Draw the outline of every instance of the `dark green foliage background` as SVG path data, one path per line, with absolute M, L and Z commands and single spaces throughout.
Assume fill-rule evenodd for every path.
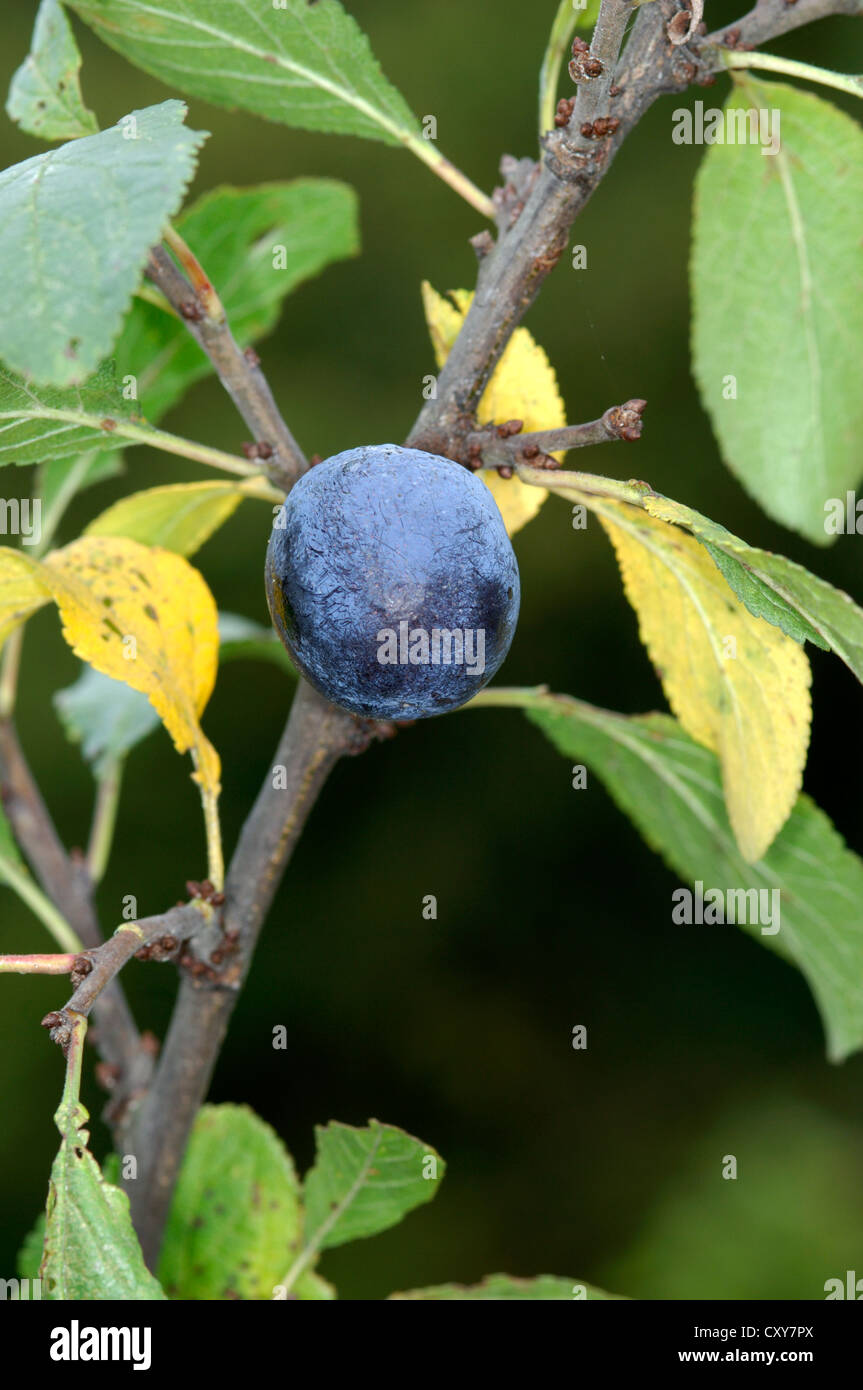
M 672 880 L 595 782 L 575 793 L 566 764 L 515 712 L 462 713 L 422 724 L 337 770 L 315 811 L 270 920 L 214 1081 L 212 1099 L 250 1102 L 284 1137 L 302 1168 L 310 1162 L 314 1122 L 376 1118 L 413 1130 L 444 1153 L 450 1167 L 438 1200 L 383 1237 L 336 1251 L 322 1265 L 346 1297 L 381 1297 L 390 1290 L 493 1272 L 570 1274 L 636 1297 L 823 1297 L 824 1280 L 863 1267 L 861 1058 L 828 1067 L 814 1005 L 799 975 L 733 927 L 681 929 L 670 924 Z M 689 377 L 687 266 L 691 180 L 702 151 L 670 143 L 673 98 L 651 111 L 576 226 L 575 240 L 588 246 L 588 271 L 558 267 L 527 322 L 556 365 L 571 420 L 589 419 L 629 395 L 649 398 L 644 440 L 581 453 L 578 466 L 647 480 L 754 542 L 781 550 L 863 599 L 859 537 L 843 537 L 825 554 L 766 521 L 723 467 Z M 289 421 L 308 451 L 403 439 L 420 405 L 421 376 L 434 368 L 418 299 L 423 276 L 441 290 L 473 284 L 475 260 L 467 241 L 482 221 L 407 155 L 373 144 L 295 132 L 192 102 L 190 125 L 211 129 L 194 190 L 311 174 L 341 176 L 359 189 L 364 253 L 295 293 L 262 358 Z M 499 152 L 535 153 L 536 76 L 555 3 L 349 0 L 386 70 L 419 115 L 436 114 L 441 148 L 482 186 L 492 187 Z M 555 502 L 516 539 L 524 592 L 522 621 L 503 679 L 553 687 L 628 713 L 665 705 L 599 526 L 573 533 L 567 506 Z M 61 1088 L 61 1059 L 36 1025 L 63 997 L 62 982 L 2 979 L 0 1277 L 13 1274 L 14 1254 L 43 1199 L 57 1138 L 51 1119 Z M 161 730 L 131 756 L 115 852 L 99 901 L 105 923 L 119 919 L 123 894 L 136 894 L 141 915 L 165 908 L 204 867 L 200 814 L 188 772 Z M 76 751 L 65 744 L 49 696 L 77 673 L 50 611 L 28 629 L 20 720 L 23 738 L 62 833 L 72 845 L 86 839 L 91 783 Z M 221 676 L 205 724 L 224 761 L 223 824 L 229 848 L 270 760 L 291 692 L 274 668 L 232 664 Z M 806 785 L 857 851 L 863 851 L 859 686 L 837 660 L 813 649 L 815 727 Z M 265 507 L 248 503 L 201 552 L 198 562 L 222 606 L 264 621 Z M 103 125 L 170 93 L 100 45 L 76 22 L 85 57 L 84 92 Z M 237 450 L 246 433 L 219 387 L 208 381 L 168 418 L 167 427 Z M 772 47 L 850 72 L 863 70 L 862 24 L 836 18 Z M 200 474 L 181 461 L 133 450 L 127 479 L 88 494 L 70 512 L 62 540 L 122 492 Z M 143 1026 L 163 1031 L 173 995 L 172 970 L 134 965 L 123 975 Z M 0 15 L 3 88 L 26 51 L 36 4 L 14 5 Z M 9 892 L 3 892 L 0 950 L 42 949 L 47 939 Z M 0 153 L 5 166 L 42 148 L 0 117 Z M 737 1155 L 738 1182 L 720 1180 L 722 1155 Z M 574 1024 L 589 1027 L 588 1052 L 570 1049 Z M 721 105 L 726 83 L 685 98 Z M 734 18 L 735 6 L 709 4 L 712 26 Z M 438 922 L 422 920 L 421 898 L 437 894 Z M 288 1052 L 272 1050 L 272 1028 L 288 1027 Z M 85 1096 L 97 1116 L 103 1098 L 90 1081 Z M 107 1148 L 107 1130 L 94 1121 L 95 1152 Z M 7 496 L 29 475 L 6 472 Z

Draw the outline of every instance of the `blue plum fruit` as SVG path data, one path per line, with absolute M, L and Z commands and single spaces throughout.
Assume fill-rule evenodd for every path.
M 412 720 L 439 714 L 465 704 L 493 677 L 509 650 L 519 613 L 520 587 L 516 559 L 497 505 L 485 484 L 460 464 L 419 450 L 388 444 L 350 449 L 314 466 L 294 487 L 276 517 L 268 547 L 266 567 L 267 596 L 274 625 L 297 667 L 326 698 L 355 714 L 378 719 Z

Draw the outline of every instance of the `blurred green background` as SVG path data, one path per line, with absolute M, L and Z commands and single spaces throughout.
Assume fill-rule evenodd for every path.
M 642 1298 L 823 1297 L 824 1280 L 863 1267 L 863 1126 L 860 1102 L 863 1059 L 828 1066 L 817 1012 L 800 975 L 735 928 L 681 931 L 670 924 L 671 877 L 593 780 L 576 794 L 567 764 L 515 713 L 493 711 L 427 721 L 337 769 L 324 792 L 279 895 L 215 1076 L 212 1099 L 249 1102 L 281 1133 L 302 1168 L 311 1160 L 314 1123 L 376 1118 L 403 1126 L 439 1148 L 450 1168 L 439 1197 L 391 1233 L 326 1255 L 322 1269 L 350 1299 L 451 1279 L 470 1282 L 491 1271 L 564 1273 Z M 756 543 L 784 551 L 863 599 L 859 539 L 845 536 L 824 553 L 767 521 L 724 468 L 689 377 L 687 264 L 692 177 L 702 151 L 670 143 L 671 112 L 682 100 L 665 98 L 630 139 L 573 233 L 588 248 L 589 270 L 559 266 L 526 321 L 555 364 L 571 421 L 590 419 L 630 395 L 649 399 L 643 441 L 580 453 L 578 466 L 649 481 Z M 408 155 L 376 144 L 296 132 L 191 101 L 190 126 L 211 130 L 191 196 L 216 186 L 325 173 L 349 181 L 360 193 L 363 253 L 296 291 L 261 355 L 287 419 L 309 453 L 404 438 L 421 403 L 422 374 L 434 369 L 418 294 L 424 276 L 440 289 L 473 285 L 476 259 L 467 242 L 482 220 Z M 419 115 L 436 114 L 440 148 L 489 190 L 500 153 L 535 154 L 536 77 L 555 3 L 349 0 L 385 69 Z M 552 502 L 516 540 L 524 593 L 521 624 L 503 679 L 549 686 L 628 713 L 665 706 L 599 526 L 573 533 L 567 505 Z M 37 1022 L 64 997 L 60 981 L 5 977 L 2 990 L 0 1275 L 12 1275 L 16 1250 L 45 1197 L 63 1063 Z M 160 729 L 130 757 L 113 861 L 98 898 L 105 924 L 119 920 L 122 896 L 135 893 L 141 915 L 163 910 L 205 866 L 199 810 L 189 771 Z M 50 696 L 78 674 L 52 611 L 41 612 L 27 629 L 20 715 L 22 739 L 67 844 L 85 842 L 93 785 L 76 749 L 65 744 Z M 235 664 L 223 671 L 204 722 L 224 761 L 223 827 L 229 848 L 270 761 L 291 693 L 275 668 Z M 863 850 L 859 687 L 839 661 L 813 649 L 815 722 L 806 785 L 857 852 Z M 248 502 L 196 558 L 222 607 L 267 621 L 262 576 L 268 509 Z M 84 95 L 103 125 L 171 94 L 74 24 L 84 53 Z M 201 475 L 201 469 L 142 449 L 129 451 L 127 476 L 86 493 L 66 518 L 64 541 L 122 492 Z M 220 388 L 208 380 L 168 417 L 165 427 L 236 451 L 247 433 Z M 863 71 L 862 24 L 834 18 L 772 47 L 826 66 Z M 123 976 L 141 1025 L 163 1032 L 175 988 L 172 970 L 134 964 Z M 18 3 L 0 14 L 3 89 L 26 52 L 36 3 Z M 44 949 L 47 938 L 11 894 L 3 892 L 0 950 Z M 42 149 L 0 117 L 4 166 Z M 96 1153 L 108 1149 L 100 1092 L 88 1082 Z M 711 28 L 740 12 L 710 0 Z M 574 1024 L 588 1025 L 588 1051 L 571 1050 Z M 438 895 L 438 921 L 422 919 L 422 896 Z M 738 1181 L 721 1180 L 724 1154 L 738 1157 Z M 272 1050 L 274 1025 L 288 1027 L 289 1050 Z M 724 83 L 684 98 L 724 99 Z

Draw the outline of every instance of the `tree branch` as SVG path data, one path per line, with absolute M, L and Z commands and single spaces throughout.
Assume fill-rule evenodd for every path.
M 134 956 L 167 960 L 176 957 L 188 942 L 213 925 L 215 911 L 207 901 L 197 899 L 188 904 L 179 905 L 163 914 L 120 925 L 109 939 L 95 949 L 81 953 L 73 959 L 71 974 L 74 991 L 65 1005 L 46 1016 L 43 1025 L 51 1029 L 52 1041 L 63 1041 L 55 1032 L 61 1033 L 69 1025 L 68 1012 L 87 1017 L 120 970 Z
M 151 251 L 146 273 L 183 320 L 189 332 L 210 359 L 222 383 L 253 435 L 250 456 L 258 459 L 272 482 L 286 492 L 308 466 L 306 458 L 279 411 L 254 349 L 242 350 L 234 338 L 218 299 L 192 286 L 162 246 L 155 246 Z M 218 306 L 213 317 L 208 314 L 214 303 Z
M 206 980 L 188 973 L 183 980 L 153 1083 L 134 1117 L 130 1151 L 137 1155 L 137 1177 L 128 1187 L 134 1221 L 149 1267 L 155 1266 L 176 1177 L 195 1115 L 205 1096 L 235 1003 L 247 975 L 259 933 L 292 852 L 316 798 L 334 764 L 341 756 L 363 751 L 376 729 L 331 705 L 301 680 L 273 763 L 284 775 L 268 776 L 243 827 L 227 874 L 223 918 L 224 932 L 233 952 L 228 966 L 217 978 Z
M 48 898 L 52 900 L 88 949 L 101 947 L 102 937 L 92 900 L 92 887 L 84 863 L 67 855 L 21 749 L 12 721 L 0 718 L 0 779 L 4 807 L 16 838 Z M 120 985 L 113 981 L 100 997 L 95 1016 L 97 1027 L 91 1035 L 104 1061 L 117 1078 L 116 1096 L 123 1097 L 147 1083 L 152 1071 L 152 1057 L 143 1043 Z M 111 1123 L 117 1107 L 113 1099 L 105 1115 Z
M 470 469 L 510 467 L 529 461 L 534 467 L 558 468 L 558 461 L 548 456 L 554 453 L 617 440 L 632 441 L 640 437 L 642 429 L 642 415 L 647 403 L 642 399 L 632 399 L 618 406 L 611 407 L 597 420 L 577 425 L 524 433 L 511 426 L 520 426 L 520 420 L 500 425 L 488 425 L 466 436 L 466 460 Z
M 671 44 L 667 26 L 681 9 L 676 0 L 656 0 L 641 7 L 621 60 L 616 59 L 632 7 L 621 0 L 603 0 L 589 55 L 603 66 L 599 75 L 589 75 L 583 60 L 575 74 L 578 88 L 569 124 L 544 136 L 542 163 L 523 173 L 509 200 L 512 212 L 495 245 L 485 238 L 478 248 L 482 254 L 475 295 L 458 337 L 438 377 L 436 398 L 426 401 L 406 442 L 413 446 L 456 458 L 465 436 L 474 430 L 476 409 L 489 378 L 515 330 L 566 247 L 571 225 L 607 172 L 620 145 L 655 100 L 664 93 L 682 92 L 694 82 L 707 84 L 724 68 L 718 46 L 725 43 L 754 45 L 831 14 L 863 14 L 863 0 L 762 0 L 730 29 L 680 45 Z

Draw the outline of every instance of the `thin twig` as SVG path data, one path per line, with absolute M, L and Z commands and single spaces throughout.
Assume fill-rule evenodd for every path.
M 215 911 L 206 901 L 197 899 L 188 904 L 179 905 L 163 914 L 120 925 L 109 939 L 94 950 L 79 954 L 75 959 L 72 974 L 75 989 L 67 1003 L 49 1016 L 52 1031 L 68 1022 L 63 1016 L 70 1012 L 87 1017 L 120 970 L 136 954 L 146 952 L 157 943 L 161 948 L 158 959 L 174 959 L 186 943 L 214 922 Z
M 102 945 L 102 937 L 92 900 L 92 885 L 83 862 L 71 858 L 65 851 L 24 756 L 13 723 L 0 719 L 0 779 L 4 807 L 17 842 L 21 847 L 45 893 L 70 925 L 86 949 L 94 949 Z M 118 1079 L 117 1090 L 121 1094 L 145 1084 L 152 1070 L 152 1057 L 142 1046 L 140 1036 L 120 985 L 115 981 L 99 998 L 95 1035 L 100 1055 Z
M 195 295 L 207 318 L 217 324 L 223 324 L 226 318 L 224 308 L 215 288 L 192 250 L 177 231 L 168 224 L 163 233 L 163 239 L 175 256 L 188 278 Z
M 544 458 L 547 466 L 557 465 L 548 455 L 616 440 L 633 441 L 641 437 L 642 417 L 647 402 L 642 399 L 633 399 L 609 409 L 598 419 L 587 423 L 546 430 L 523 433 L 504 425 L 489 425 L 468 435 L 465 441 L 467 458 L 472 469 L 509 466 Z M 521 422 L 516 420 L 513 425 L 518 426 Z
M 210 319 L 207 312 L 209 299 L 206 304 L 162 246 L 152 248 L 146 274 L 182 317 L 189 332 L 210 359 L 222 383 L 253 435 L 253 444 L 260 467 L 265 469 L 271 481 L 286 492 L 308 466 L 306 458 L 279 411 L 254 349 L 242 350 L 237 343 L 224 316 Z
M 0 778 L 4 807 L 16 838 L 46 894 L 60 910 L 86 948 L 98 946 L 102 940 L 92 901 L 90 882 L 83 865 L 68 856 L 61 842 L 24 756 L 14 727 L 10 721 L 0 719 Z
M 0 956 L 0 973 L 33 974 L 42 974 L 55 975 L 70 974 L 80 953 L 73 953 L 35 954 L 7 954 Z

